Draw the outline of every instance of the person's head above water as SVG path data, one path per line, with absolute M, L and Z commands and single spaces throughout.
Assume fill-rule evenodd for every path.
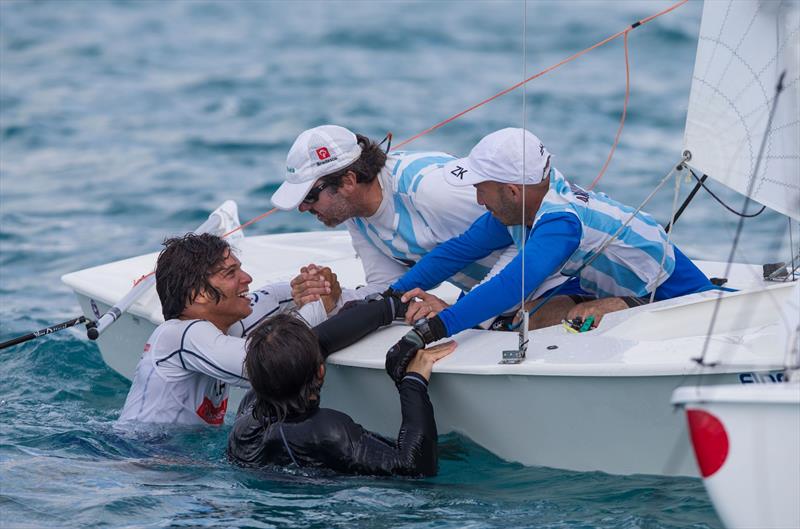
M 288 416 L 306 413 L 319 406 L 319 396 L 324 377 L 324 362 L 319 346 L 318 339 L 314 332 L 298 319 L 287 314 L 279 314 L 265 321 L 249 334 L 246 346 L 245 371 L 253 389 L 256 394 L 256 401 L 253 412 L 256 419 L 281 420 Z
M 159 255 L 156 266 L 156 287 L 165 320 L 176 319 L 202 319 L 210 321 L 224 332 L 235 322 L 248 316 L 252 311 L 247 295 L 252 277 L 242 270 L 240 261 L 233 253 L 228 243 L 218 236 L 207 234 L 188 234 L 182 237 L 168 238 L 164 243 L 165 247 Z
M 377 143 L 364 136 L 335 125 L 323 125 L 305 131 L 297 137 L 287 156 L 285 181 L 271 198 L 273 205 L 286 211 L 298 207 L 301 212 L 312 212 L 322 222 L 331 228 L 352 217 L 371 216 L 377 207 L 375 203 L 376 177 L 386 162 L 386 154 Z

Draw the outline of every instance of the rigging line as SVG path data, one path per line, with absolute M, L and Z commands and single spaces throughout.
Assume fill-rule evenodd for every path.
M 678 206 L 678 200 L 680 191 L 682 176 L 679 169 L 675 175 L 675 181 L 671 214 L 669 223 L 666 230 L 666 238 L 662 246 L 662 256 L 659 271 L 656 277 L 655 285 L 650 295 L 650 303 L 653 303 L 655 299 L 655 294 L 664 270 L 664 266 L 671 241 L 672 229 L 675 219 Z M 677 167 L 682 169 L 686 164 L 682 164 Z
M 624 44 L 625 68 L 626 79 L 624 103 L 620 121 L 616 135 L 607 158 L 602 168 L 599 173 L 588 187 L 587 190 L 591 191 L 600 180 L 607 169 L 615 152 L 617 146 L 625 123 L 630 93 L 630 72 L 629 59 L 628 34 L 632 28 L 629 28 L 625 31 L 623 40 Z
M 522 267 L 521 288 L 520 294 L 521 298 L 520 310 L 525 314 L 525 248 L 527 236 L 526 231 L 527 222 L 526 215 L 525 171 L 526 167 L 526 147 L 525 143 L 526 137 L 526 103 L 527 85 L 522 85 L 522 125 L 521 129 L 522 139 L 522 172 L 521 176 L 522 190 L 522 194 L 521 231 L 522 235 L 521 252 L 522 256 L 521 263 Z M 526 34 L 527 24 L 527 0 L 523 0 L 523 27 L 522 50 L 522 78 L 527 78 L 527 56 L 526 58 L 527 42 Z M 523 321 L 523 328 L 527 326 L 528 321 Z
M 686 4 L 690 0 L 680 0 L 680 1 L 663 10 L 636 22 L 624 29 L 604 39 L 585 49 L 574 54 L 510 87 L 505 89 L 434 125 L 388 149 L 394 151 L 434 131 L 472 111 L 492 101 L 525 85 L 529 82 L 546 74 L 619 37 L 624 36 L 627 44 L 627 33 Z M 278 209 L 274 209 L 251 220 L 236 229 L 241 229 L 267 217 Z M 626 43 L 626 105 L 628 96 L 627 81 L 628 77 L 627 68 L 627 45 Z M 621 134 L 622 123 L 617 134 Z M 623 120 L 624 122 L 625 109 L 623 109 Z
M 752 218 L 757 216 L 761 214 L 765 210 L 766 206 L 762 206 L 762 208 L 757 212 L 753 214 L 740 213 L 729 206 L 712 191 L 708 188 L 704 182 L 690 169 L 690 173 L 695 179 L 702 188 L 707 192 L 718 202 L 729 211 L 734 214 L 741 217 L 746 218 Z
M 747 191 L 742 211 L 746 212 L 751 199 L 750 194 L 758 177 L 758 173 L 761 163 L 774 116 L 777 108 L 778 99 L 784 87 L 783 83 L 786 73 L 785 69 L 780 75 L 775 90 L 775 95 L 766 126 L 765 132 L 763 136 L 753 172 L 753 176 L 750 180 Z M 720 309 L 723 291 L 720 291 L 716 301 L 700 357 L 695 359 L 700 366 L 705 366 L 705 357 L 707 353 L 710 342 L 711 334 L 715 326 Z M 723 277 L 728 277 L 731 269 L 733 260 L 743 228 L 745 216 L 743 214 L 739 219 L 735 236 L 727 262 L 725 271 Z
M 606 44 L 615 39 L 626 34 L 630 31 L 639 27 L 686 4 L 689 0 L 682 0 L 669 7 L 648 17 L 634 23 L 622 30 L 602 40 L 591 46 L 572 55 L 553 65 L 478 103 L 446 119 L 403 141 L 394 147 L 397 149 L 431 132 L 432 132 L 491 101 L 500 97 L 523 86 L 529 82 L 550 72 L 580 57 L 588 52 Z
M 793 238 L 792 221 L 791 217 L 787 217 L 789 225 L 790 252 L 791 257 L 792 269 L 792 280 L 794 281 L 796 276 L 795 275 L 797 268 L 795 265 L 795 252 Z
M 278 208 L 273 208 L 273 209 L 256 217 L 252 219 L 232 230 L 222 235 L 221 237 L 225 238 L 232 234 L 249 226 L 254 223 L 259 221 L 265 218 L 278 211 Z

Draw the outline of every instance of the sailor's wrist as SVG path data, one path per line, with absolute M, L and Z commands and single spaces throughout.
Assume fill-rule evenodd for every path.
M 294 310 L 295 314 L 311 328 L 326 320 L 328 316 L 327 312 L 321 300 L 316 300 L 305 304 L 299 308 Z
M 401 384 L 407 380 L 412 381 L 410 382 L 418 383 L 422 384 L 427 389 L 429 383 L 425 376 L 415 371 L 407 371 L 402 380 L 401 379 Z
M 437 341 L 447 337 L 447 329 L 440 317 L 437 315 L 430 318 L 423 318 L 415 322 L 413 328 L 426 345 Z
M 424 338 L 422 334 L 416 328 L 412 327 L 401 340 L 401 342 L 404 340 L 412 344 L 417 347 L 417 350 L 425 348 L 426 343 Z

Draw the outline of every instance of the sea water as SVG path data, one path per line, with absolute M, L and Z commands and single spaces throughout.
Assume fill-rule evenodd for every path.
M 156 250 L 164 237 L 189 231 L 226 198 L 237 200 L 243 221 L 270 209 L 269 197 L 282 179 L 286 152 L 299 131 L 324 123 L 338 123 L 379 140 L 390 130 L 397 143 L 669 5 L 661 2 L 515 2 L 19 1 L 0 1 L 0 339 L 4 340 L 80 314 L 76 300 L 59 278 L 64 273 Z M 0 526 L 5 527 L 610 527 L 638 528 L 721 527 L 699 479 L 608 475 L 523 466 L 501 460 L 465 438 L 450 434 L 440 439 L 440 475 L 423 480 L 311 475 L 295 471 L 250 471 L 229 465 L 223 456 L 228 429 L 154 429 L 141 432 L 120 431 L 113 426 L 130 384 L 104 364 L 96 346 L 76 328 L 0 351 Z M 515 91 L 414 142 L 409 148 L 445 150 L 463 156 L 486 132 L 523 123 L 542 138 L 565 176 L 585 186 L 600 172 L 616 133 L 625 93 L 625 64 L 620 38 L 529 84 L 525 92 Z M 630 33 L 631 95 L 626 124 L 617 152 L 598 188 L 635 206 L 679 159 L 701 7 L 693 2 Z M 737 219 L 702 192 L 674 229 L 674 238 L 689 256 L 726 259 Z M 736 260 L 758 263 L 784 259 L 787 226 L 780 217 L 766 213 L 748 223 Z M 248 235 L 321 229 L 313 217 L 293 212 L 277 214 L 248 229 Z M 672 207 L 672 183 L 646 208 L 665 223 Z M 739 196 L 716 189 L 737 210 L 743 205 Z M 691 185 L 682 181 L 682 198 Z

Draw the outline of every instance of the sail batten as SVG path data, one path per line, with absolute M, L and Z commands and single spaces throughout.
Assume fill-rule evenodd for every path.
M 684 149 L 691 153 L 690 167 L 774 210 L 800 221 L 800 3 L 795 1 L 767 2 L 752 0 L 707 0 L 704 6 L 684 137 Z M 784 88 L 776 100 L 776 85 L 785 71 Z M 757 163 L 762 143 L 765 147 L 761 160 Z M 774 105 L 775 111 L 771 125 L 768 120 Z

